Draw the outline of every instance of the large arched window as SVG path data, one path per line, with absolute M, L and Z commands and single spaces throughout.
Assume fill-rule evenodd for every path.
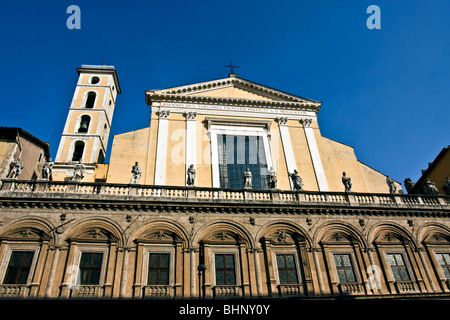
M 93 108 L 95 103 L 96 97 L 96 93 L 92 91 L 87 94 L 86 104 L 85 102 L 85 108 Z
M 83 155 L 83 153 L 85 145 L 83 141 L 78 141 L 75 143 L 74 150 L 72 158 L 72 161 L 80 161 Z
M 78 133 L 84 133 L 88 132 L 90 122 L 91 118 L 89 115 L 83 115 L 81 118 L 80 123 L 79 130 L 78 128 Z

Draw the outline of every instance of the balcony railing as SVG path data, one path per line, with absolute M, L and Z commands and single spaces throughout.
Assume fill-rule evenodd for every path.
M 0 298 L 24 298 L 28 296 L 29 288 L 28 286 L 24 285 L 0 285 Z
M 100 199 L 111 199 L 111 197 L 128 199 L 147 200 L 167 200 L 174 201 L 211 202 L 271 203 L 284 204 L 316 204 L 334 206 L 401 207 L 419 207 L 450 208 L 450 196 L 439 195 L 435 196 L 403 194 L 378 194 L 347 192 L 329 192 L 307 191 L 274 190 L 238 189 L 227 189 L 196 187 L 170 186 L 143 185 L 123 184 L 50 181 L 40 180 L 30 181 L 26 180 L 3 179 L 0 191 L 0 196 L 31 196 L 35 194 L 40 197 L 44 196 L 53 197 L 57 195 L 61 197 L 69 197 L 75 195 L 80 198 L 85 197 Z
M 215 298 L 235 298 L 242 297 L 242 289 L 240 286 L 236 285 L 218 285 L 213 288 L 213 293 Z
M 302 284 L 280 284 L 278 287 L 279 293 L 281 297 L 298 296 L 304 295 L 304 288 Z
M 74 298 L 98 298 L 102 296 L 103 290 L 102 286 L 96 285 L 83 285 L 76 287 L 72 288 L 71 293 L 71 297 Z
M 172 287 L 167 285 L 148 285 L 144 287 L 144 298 L 171 298 L 172 296 Z
M 345 282 L 343 283 L 339 283 L 338 285 L 339 291 L 341 295 L 358 295 L 365 294 L 364 289 L 364 285 L 360 283 L 352 282 Z
M 404 294 L 411 293 L 415 293 L 419 291 L 417 286 L 415 282 L 413 281 L 396 281 L 395 280 L 394 285 L 398 293 Z

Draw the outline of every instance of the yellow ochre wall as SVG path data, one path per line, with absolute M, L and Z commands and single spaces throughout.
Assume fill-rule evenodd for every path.
M 352 191 L 359 192 L 385 193 L 390 192 L 386 183 L 386 176 L 368 166 L 357 159 L 353 148 L 346 145 L 321 136 L 317 121 L 313 121 L 312 125 L 329 189 L 329 191 L 345 191 L 342 182 L 342 172 L 346 172 L 352 180 Z M 158 126 L 158 116 L 153 111 L 150 127 L 117 135 L 114 138 L 111 154 L 107 182 L 114 183 L 129 183 L 131 176 L 131 169 L 135 161 L 138 161 L 143 171 L 140 184 L 153 184 L 154 180 Z M 166 185 L 185 186 L 186 168 L 184 151 L 185 143 L 186 117 L 182 114 L 173 112 L 169 114 L 168 125 L 166 164 Z M 299 121 L 293 120 L 287 122 L 297 169 L 302 177 L 305 190 L 314 191 L 319 190 L 311 157 L 303 126 Z M 200 187 L 212 187 L 212 171 L 210 153 L 210 141 L 204 121 L 207 115 L 196 115 L 196 160 L 197 178 L 196 185 Z M 271 153 L 278 180 L 278 187 L 283 190 L 291 189 L 278 123 L 273 119 L 270 127 L 271 133 Z M 244 117 L 214 116 L 216 118 L 236 119 L 237 122 Z M 252 118 L 252 120 L 268 120 L 260 118 Z M 401 190 L 401 185 L 397 183 L 397 188 Z

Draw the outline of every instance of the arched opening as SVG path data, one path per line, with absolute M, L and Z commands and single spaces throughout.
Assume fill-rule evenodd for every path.
M 97 162 L 100 164 L 103 164 L 105 160 L 105 156 L 102 150 L 100 150 L 99 153 Z
M 93 108 L 95 103 L 96 97 L 96 93 L 92 91 L 88 93 L 87 96 L 85 107 L 86 108 Z
M 100 82 L 100 78 L 96 76 L 95 76 L 91 78 L 91 84 L 96 84 Z
M 80 161 L 82 158 L 85 145 L 86 144 L 82 141 L 78 141 L 75 143 L 74 150 L 72 158 L 72 161 Z
M 90 122 L 91 118 L 89 115 L 83 115 L 81 118 L 80 122 L 80 126 L 78 130 L 78 133 L 84 133 L 88 132 Z

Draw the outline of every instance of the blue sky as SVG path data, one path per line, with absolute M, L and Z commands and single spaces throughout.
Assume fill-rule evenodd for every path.
M 76 68 L 84 64 L 107 64 L 116 66 L 122 91 L 118 98 L 111 131 L 112 135 L 149 126 L 150 109 L 145 103 L 144 91 L 227 77 L 229 70 L 223 66 L 232 60 L 240 77 L 321 102 L 322 107 L 318 115 L 322 135 L 354 147 L 359 160 L 401 182 L 408 176 L 415 182 L 420 176 L 420 170 L 425 168 L 449 142 L 450 94 L 450 0 L 380 0 L 306 1 L 200 0 L 178 1 L 163 0 L 93 1 L 45 1 L 10 1 L 2 4 L 0 12 L 1 65 L 0 72 L 0 126 L 17 126 L 50 143 L 51 157 L 55 156 L 77 79 Z M 381 8 L 381 29 L 370 30 L 366 27 L 367 7 L 373 4 Z M 66 12 L 69 5 L 78 5 L 81 10 L 81 30 L 69 30 L 65 24 L 69 16 Z

